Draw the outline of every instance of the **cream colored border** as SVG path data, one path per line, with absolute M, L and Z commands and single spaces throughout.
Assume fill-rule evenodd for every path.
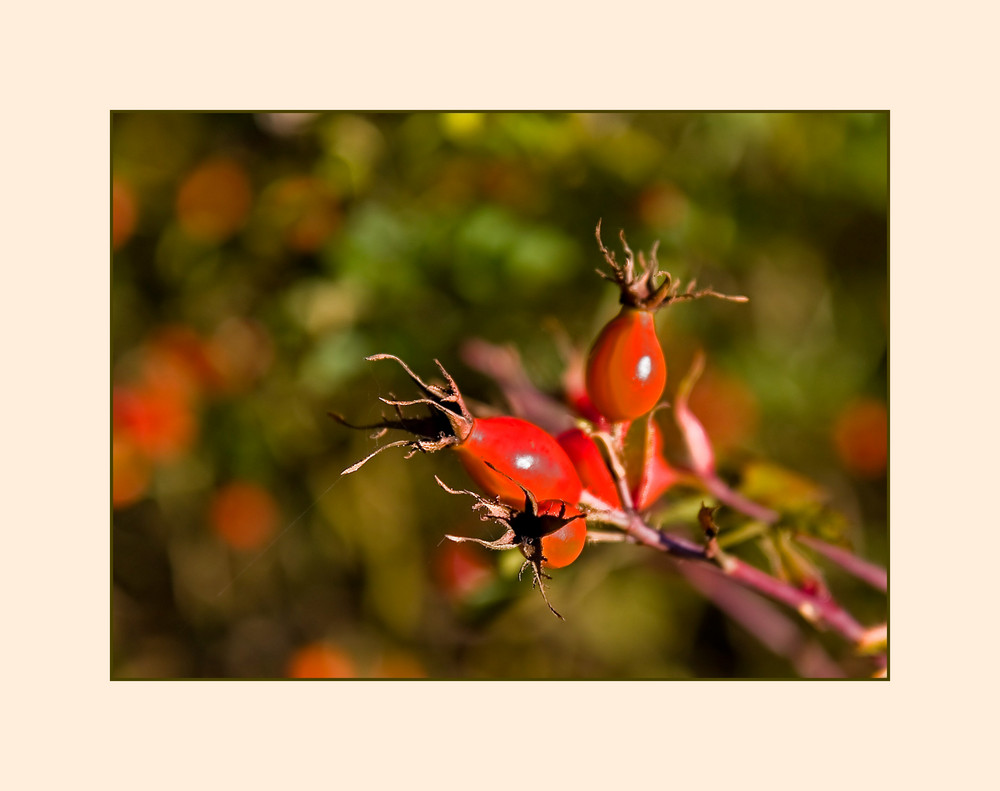
M 4 288 L 3 331 L 8 503 L 4 548 L 4 765 L 12 787 L 195 788 L 512 788 L 669 787 L 880 788 L 922 780 L 932 787 L 984 788 L 993 775 L 996 637 L 992 564 L 998 533 L 989 500 L 994 483 L 996 328 L 996 206 L 995 24 L 977 3 L 959 2 L 932 11 L 901 3 L 707 3 L 668 8 L 644 2 L 471 4 L 455 2 L 346 4 L 179 2 L 163 5 L 102 2 L 19 7 L 5 15 L 3 144 Z M 892 464 L 892 680 L 887 683 L 289 683 L 108 681 L 108 347 L 108 111 L 113 108 L 319 108 L 891 109 L 892 113 L 891 442 Z

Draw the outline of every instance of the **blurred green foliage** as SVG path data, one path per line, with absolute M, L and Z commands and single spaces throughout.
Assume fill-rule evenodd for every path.
M 657 319 L 670 371 L 667 399 L 698 348 L 706 349 L 708 369 L 691 402 L 716 441 L 724 472 L 737 484 L 745 463 L 766 461 L 816 482 L 836 519 L 809 511 L 813 533 L 829 528 L 875 562 L 887 561 L 887 515 L 883 425 L 887 395 L 887 113 L 393 113 L 223 114 L 137 112 L 112 115 L 113 210 L 112 337 L 114 403 L 113 677 L 278 677 L 291 674 L 304 646 L 323 645 L 342 676 L 462 678 L 650 678 L 793 675 L 792 668 L 711 606 L 658 554 L 635 546 L 595 545 L 548 584 L 549 597 L 568 621 L 554 619 L 507 553 L 456 553 L 443 534 L 495 535 L 432 479 L 466 487 L 462 471 L 448 453 L 410 459 L 387 452 L 350 477 L 339 473 L 375 447 L 367 432 L 352 432 L 325 417 L 333 409 L 361 423 L 378 418 L 378 395 L 411 393 L 398 368 L 362 359 L 378 351 L 399 355 L 426 376 L 439 358 L 472 400 L 504 407 L 492 383 L 463 365 L 458 348 L 470 336 L 515 345 L 537 384 L 556 389 L 564 367 L 547 318 L 556 319 L 582 350 L 615 311 L 617 293 L 592 271 L 602 263 L 593 234 L 599 218 L 611 250 L 622 228 L 635 251 L 660 241 L 659 264 L 680 278 L 751 297 L 748 306 L 706 301 L 672 307 Z M 884 600 L 826 566 L 830 587 L 863 619 L 885 619 Z M 758 466 L 750 485 L 766 494 L 774 474 Z M 823 635 L 822 642 L 837 657 L 845 650 Z

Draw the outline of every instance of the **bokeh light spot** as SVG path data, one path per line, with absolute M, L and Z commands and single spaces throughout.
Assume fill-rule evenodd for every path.
M 115 508 L 121 508 L 132 504 L 140 499 L 146 493 L 150 480 L 150 471 L 149 464 L 131 441 L 124 437 L 117 436 L 113 439 L 112 474 L 112 503 Z
M 833 431 L 834 445 L 843 464 L 854 473 L 864 477 L 877 477 L 884 474 L 887 463 L 888 441 L 888 416 L 885 404 L 877 399 L 861 399 L 847 405 L 837 417 Z
M 188 403 L 174 390 L 149 384 L 135 386 L 121 385 L 113 388 L 113 424 L 115 435 L 122 431 L 130 437 L 136 448 L 152 460 L 164 461 L 175 459 L 187 451 L 191 445 L 196 432 L 195 418 Z
M 333 678 L 354 678 L 357 674 L 353 661 L 344 651 L 326 642 L 315 642 L 300 647 L 292 654 L 287 665 L 286 674 L 289 678 L 306 679 Z
M 138 218 L 138 206 L 135 194 L 129 183 L 118 177 L 114 177 L 112 184 L 112 248 L 116 251 L 122 248 L 134 233 Z
M 460 599 L 473 593 L 488 584 L 493 574 L 492 566 L 486 557 L 486 553 L 466 544 L 445 542 L 436 550 L 434 558 L 434 573 L 439 589 L 449 597 Z
M 232 548 L 245 551 L 258 548 L 274 534 L 278 525 L 278 508 L 273 498 L 267 490 L 254 483 L 234 482 L 223 487 L 215 493 L 210 506 L 210 523 L 218 535 Z
M 222 243 L 242 227 L 247 218 L 252 201 L 252 190 L 248 175 L 241 165 L 230 159 L 216 159 L 203 162 L 187 175 L 182 182 L 177 195 L 176 208 L 177 217 L 182 229 L 190 238 L 210 244 Z

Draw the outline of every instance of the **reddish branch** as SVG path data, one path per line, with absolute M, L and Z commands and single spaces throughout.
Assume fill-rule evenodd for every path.
M 827 543 L 814 537 L 805 535 L 797 535 L 796 540 L 814 550 L 836 564 L 849 573 L 880 591 L 887 592 L 887 571 L 879 566 L 856 556 L 848 550 Z
M 778 521 L 779 515 L 776 511 L 749 500 L 737 492 L 731 489 L 719 478 L 715 474 L 711 474 L 697 477 L 707 492 L 712 495 L 720 502 L 748 516 L 766 524 L 772 524 Z
M 811 594 L 721 551 L 711 543 L 700 544 L 648 525 L 639 514 L 602 509 L 593 509 L 590 518 L 595 521 L 615 525 L 637 542 L 684 560 L 699 561 L 716 566 L 728 579 L 795 609 L 807 620 L 817 625 L 826 625 L 852 643 L 858 643 L 868 631 L 832 599 Z
M 620 529 L 619 539 L 643 544 L 677 558 L 679 572 L 706 596 L 759 637 L 766 646 L 790 659 L 803 675 L 816 677 L 843 675 L 816 642 L 807 640 L 782 614 L 760 599 L 735 595 L 739 588 L 760 594 L 770 600 L 792 608 L 811 624 L 831 629 L 856 646 L 863 647 L 872 633 L 839 605 L 825 589 L 809 592 L 722 551 L 718 543 L 718 530 L 712 518 L 713 509 L 703 508 L 699 521 L 705 533 L 706 543 L 695 542 L 649 525 L 634 508 L 625 470 L 623 426 L 613 426 L 610 432 L 595 431 L 592 436 L 602 446 L 625 510 L 607 510 L 607 505 L 584 494 L 583 503 L 590 508 L 589 522 L 608 524 Z M 564 428 L 568 419 L 560 404 L 538 391 L 526 376 L 515 351 L 474 340 L 462 350 L 466 362 L 497 381 L 514 410 L 554 430 Z M 719 503 L 765 524 L 775 525 L 780 513 L 752 501 L 730 488 L 711 468 L 700 472 L 690 471 L 690 478 Z M 880 591 L 887 590 L 887 571 L 844 550 L 809 536 L 797 535 L 795 539 Z M 615 540 L 616 534 L 590 530 L 591 540 Z M 884 653 L 872 657 L 878 666 L 885 666 Z
M 863 559 L 846 549 L 830 544 L 812 536 L 796 533 L 795 540 L 811 549 L 837 565 L 850 574 L 882 592 L 887 592 L 887 570 L 878 565 Z M 774 524 L 779 518 L 779 513 L 751 501 L 731 489 L 718 477 L 712 475 L 698 477 L 706 491 L 716 497 L 718 501 L 746 515 L 766 524 Z
M 729 579 L 717 569 L 707 565 L 677 561 L 677 570 L 691 585 L 774 653 L 787 659 L 801 676 L 807 678 L 844 678 L 845 673 L 816 640 L 808 638 L 797 625 L 774 605 Z

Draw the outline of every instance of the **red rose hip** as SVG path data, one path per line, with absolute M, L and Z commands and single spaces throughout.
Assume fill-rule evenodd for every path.
M 650 411 L 660 401 L 667 379 L 667 365 L 656 333 L 653 314 L 645 310 L 626 306 L 605 326 L 592 346 L 587 362 L 586 373 L 587 392 L 596 409 L 611 422 L 632 420 Z
M 454 450 L 471 478 L 488 493 L 513 506 L 520 506 L 524 501 L 522 486 L 539 499 L 557 499 L 572 503 L 578 503 L 582 490 L 582 484 L 571 460 L 555 438 L 534 424 L 522 419 L 508 416 L 476 418 L 470 413 L 453 379 L 438 362 L 439 369 L 447 382 L 446 386 L 423 383 L 399 358 L 385 354 L 370 356 L 369 360 L 392 359 L 399 363 L 424 394 L 422 398 L 406 401 L 382 398 L 383 402 L 395 407 L 397 418 L 385 418 L 377 424 L 358 428 L 400 429 L 416 438 L 388 443 L 342 473 L 353 473 L 375 455 L 389 448 L 404 446 L 410 449 L 407 457 L 417 452 L 432 453 L 448 447 Z M 424 417 L 407 417 L 401 408 L 419 404 L 431 406 L 431 415 Z M 338 414 L 329 414 L 340 422 L 351 425 Z
M 453 448 L 470 477 L 486 491 L 513 506 L 524 502 L 524 495 L 518 485 L 522 485 L 540 500 L 558 499 L 573 503 L 578 502 L 583 486 L 572 462 L 555 438 L 530 422 L 514 417 L 500 416 L 473 420 L 471 432 Z M 490 463 L 495 469 L 490 469 L 485 462 Z
M 610 270 L 610 274 L 597 270 L 601 275 L 618 286 L 622 308 L 618 315 L 605 326 L 591 348 L 586 367 L 586 387 L 592 403 L 604 417 L 613 422 L 632 420 L 650 411 L 658 402 L 665 386 L 667 371 L 662 349 L 656 336 L 653 312 L 673 302 L 697 299 L 707 296 L 738 302 L 746 302 L 746 297 L 725 295 L 709 289 L 695 291 L 693 280 L 684 292 L 679 292 L 679 284 L 668 273 L 659 271 L 656 256 L 657 245 L 653 245 L 648 262 L 641 250 L 638 256 L 638 264 L 622 233 L 620 237 L 627 258 L 621 264 L 602 242 L 598 223 L 596 234 L 599 247 Z M 665 276 L 657 286 L 654 281 L 660 275 Z
M 571 505 L 554 500 L 539 502 L 537 514 L 541 517 L 551 515 L 572 519 L 557 530 L 541 538 L 542 565 L 551 568 L 563 568 L 574 562 L 580 555 L 586 542 L 587 530 L 583 512 Z
M 584 489 L 603 502 L 610 508 L 620 508 L 621 504 L 616 485 L 609 469 L 595 441 L 580 428 L 573 428 L 560 433 L 556 438 L 571 460 L 578 474 Z

